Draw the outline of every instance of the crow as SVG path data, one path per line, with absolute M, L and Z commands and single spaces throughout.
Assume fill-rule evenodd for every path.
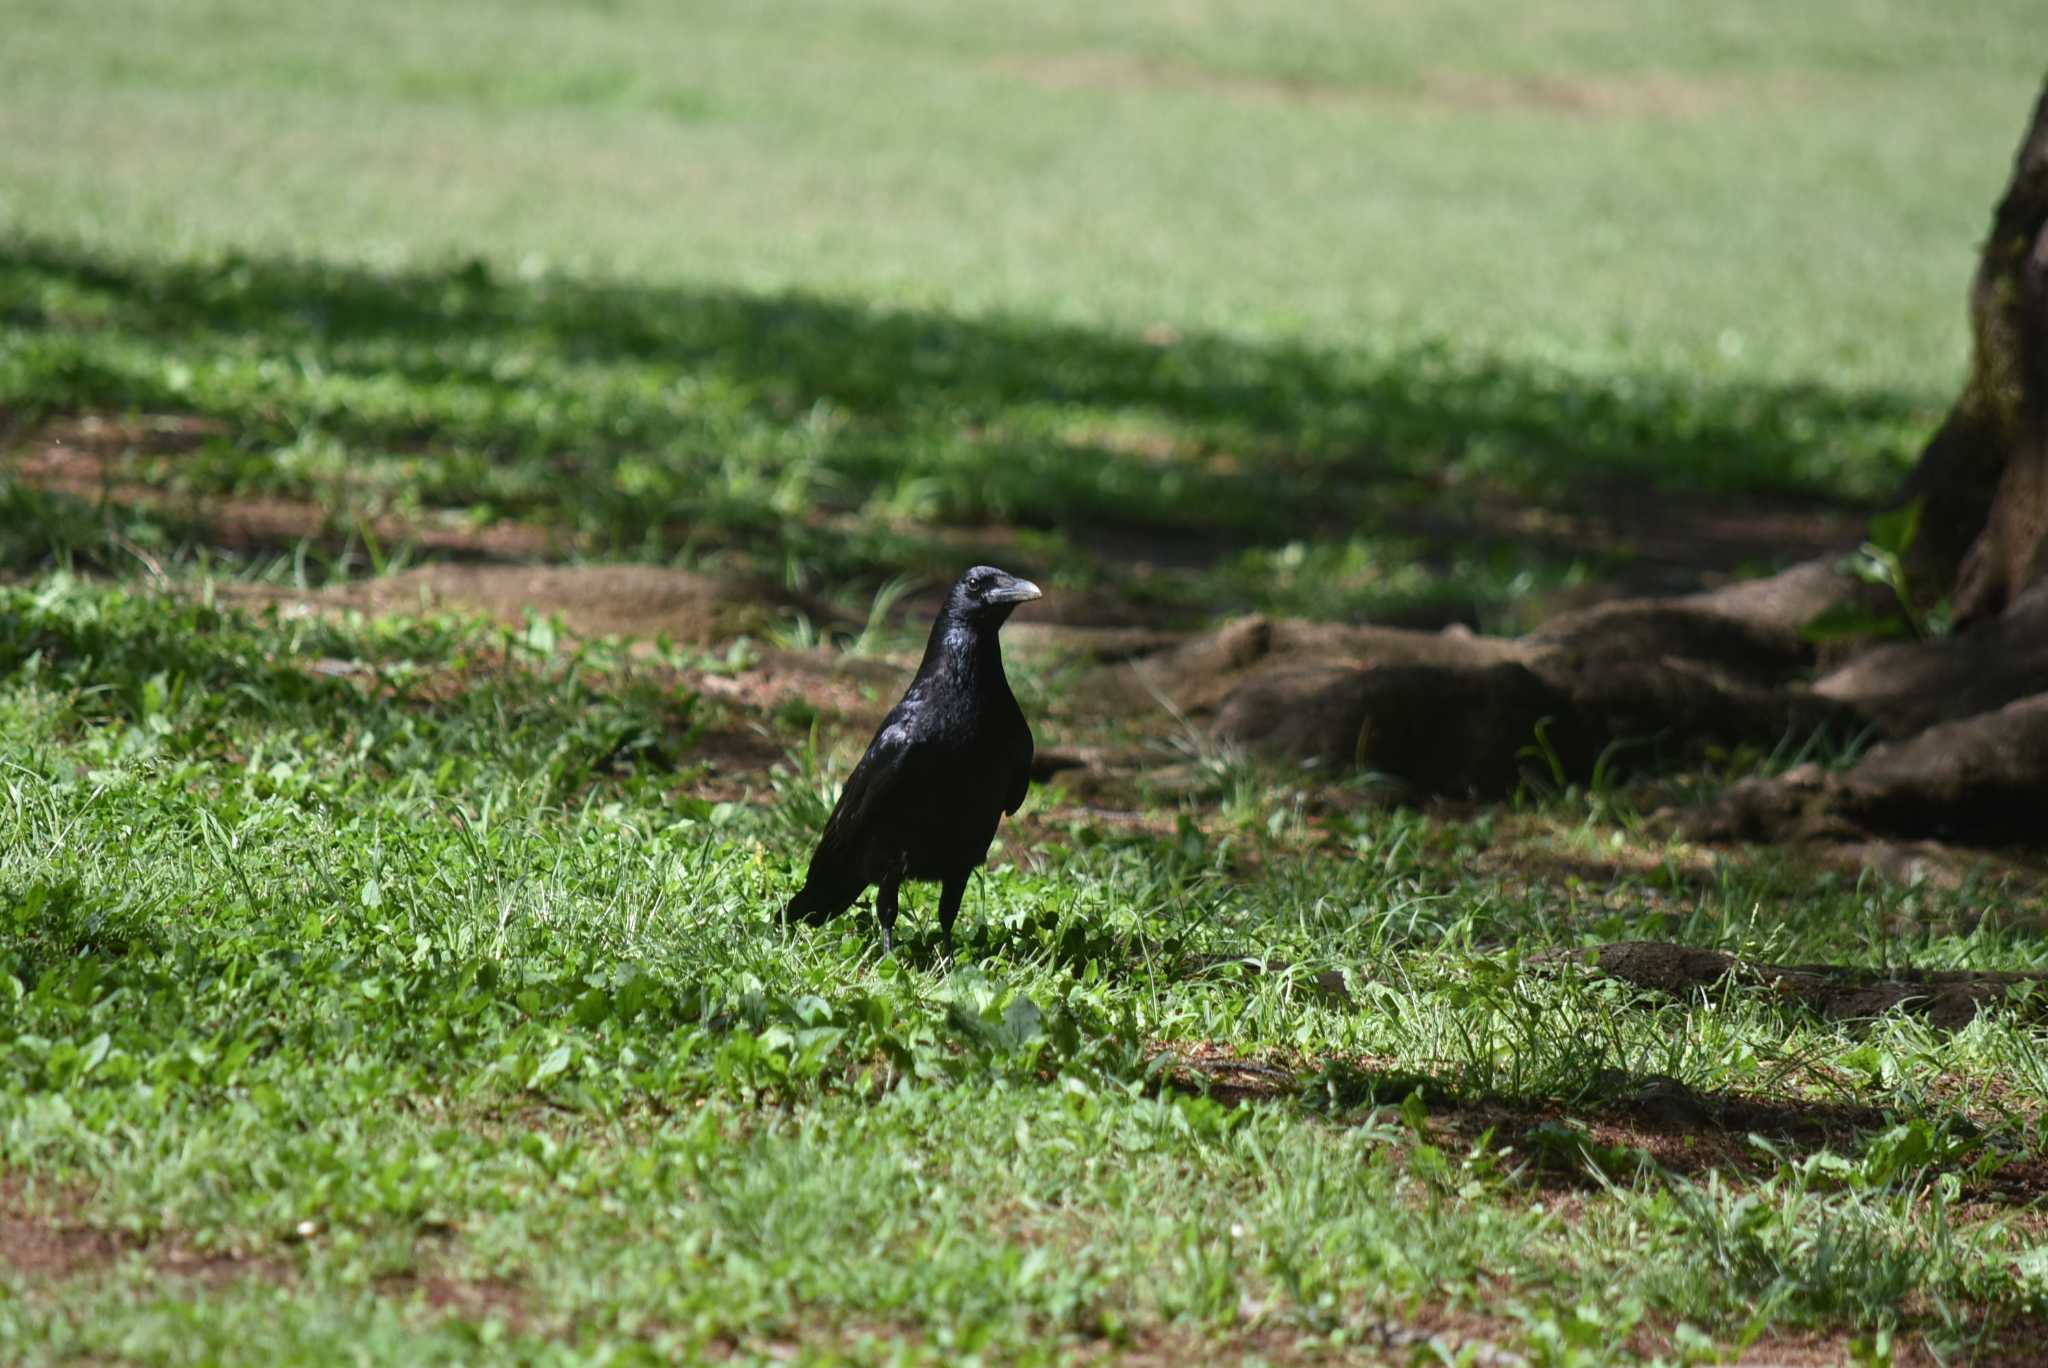
M 933 625 L 920 666 L 902 698 L 888 714 L 845 784 L 810 862 L 805 884 L 784 909 L 783 918 L 820 925 L 847 910 L 869 885 L 877 886 L 876 908 L 885 956 L 891 951 L 899 885 L 906 879 L 941 883 L 938 915 L 946 957 L 952 954 L 952 930 L 969 875 L 983 862 L 1002 815 L 1016 812 L 1026 795 L 1033 754 L 1033 736 L 1004 674 L 998 637 L 1000 627 L 1017 605 L 1042 597 L 1038 586 L 990 566 L 974 566 L 955 581 Z

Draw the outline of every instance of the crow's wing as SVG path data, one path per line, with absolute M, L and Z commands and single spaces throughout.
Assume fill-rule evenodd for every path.
M 813 870 L 836 868 L 852 873 L 866 869 L 865 855 L 874 844 L 890 839 L 886 824 L 904 796 L 926 778 L 917 739 L 904 721 L 885 722 L 847 779 L 822 834 L 812 862 Z
M 1018 811 L 1028 792 L 1032 764 L 1034 756 L 1034 742 L 1027 725 L 1021 728 L 1021 742 L 1013 749 L 1013 767 L 1009 790 L 1005 795 L 1004 810 L 1009 815 Z

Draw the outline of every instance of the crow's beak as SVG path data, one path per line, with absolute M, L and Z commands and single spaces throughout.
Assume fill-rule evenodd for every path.
M 1011 579 L 1006 583 L 987 592 L 986 601 L 999 604 L 1028 602 L 1042 597 L 1042 591 L 1037 585 L 1027 580 Z

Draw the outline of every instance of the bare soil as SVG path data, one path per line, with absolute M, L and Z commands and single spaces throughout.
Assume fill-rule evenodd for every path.
M 520 627 L 529 618 L 557 618 L 572 635 L 588 638 L 629 635 L 703 645 L 764 632 L 783 623 L 799 604 L 766 585 L 659 567 L 623 564 L 572 566 L 454 563 L 433 563 L 383 577 L 311 590 L 256 584 L 225 584 L 214 587 L 216 600 L 256 608 L 275 606 L 288 615 L 359 612 L 369 615 L 458 611 L 485 616 L 505 626 Z
M 87 413 L 12 431 L 0 416 L 0 469 L 30 487 L 69 495 L 85 502 L 151 510 L 196 542 L 245 554 L 286 555 L 299 545 L 362 554 L 370 537 L 384 550 L 434 562 L 475 562 L 508 567 L 487 585 L 450 584 L 447 598 L 476 597 L 483 611 L 499 612 L 510 602 L 571 616 L 591 609 L 594 597 L 574 583 L 541 579 L 547 567 L 593 549 L 566 529 L 503 519 L 480 523 L 460 509 L 395 510 L 346 487 L 318 500 L 252 493 L 198 493 L 182 486 L 177 459 L 229 435 L 222 422 L 186 414 L 119 415 Z M 1518 606 L 1525 627 L 1566 608 L 1614 595 L 1684 591 L 1733 575 L 1855 544 L 1867 510 L 1798 500 L 1672 494 L 1587 481 L 1550 500 L 1478 485 L 1398 515 L 1387 530 L 1435 548 L 1505 545 L 1565 560 L 1591 557 L 1609 568 L 1571 591 Z M 1240 538 L 1204 529 L 1085 529 L 1073 534 L 1090 556 L 1123 570 L 1134 585 L 1154 574 L 1206 569 L 1248 548 Z M 1158 603 L 1106 586 L 1062 595 L 1034 610 L 1038 621 L 1071 626 L 1131 627 L 1162 620 Z M 658 586 L 631 589 L 626 601 L 597 614 L 592 630 L 654 634 L 673 610 Z M 964 549 L 999 550 L 1015 536 L 1015 528 L 979 526 L 957 531 Z M 774 585 L 749 583 L 767 613 L 786 610 L 792 598 Z M 1442 625 L 1455 608 L 1423 610 L 1411 625 Z M 1187 462 L 1195 455 L 1160 446 L 1151 458 Z M 912 596 L 899 609 L 912 615 L 928 607 L 928 597 Z M 955 530 L 918 526 L 915 534 L 946 540 Z M 1153 450 L 1142 434 L 1122 438 Z M 521 590 L 517 574 L 535 579 Z
M 1665 73 L 1567 79 L 1436 69 L 1405 85 L 1370 86 L 1234 74 L 1195 64 L 1107 51 L 1082 51 L 1050 56 L 1004 57 L 990 64 L 997 73 L 1047 89 L 1131 93 L 1159 92 L 1195 94 L 1247 105 L 1289 105 L 1336 108 L 1498 111 L 1596 119 L 1638 118 L 1695 119 L 1757 100 L 1798 98 L 1798 87 L 1790 81 L 1688 77 Z
M 194 532 L 210 546 L 241 553 L 283 553 L 304 542 L 327 548 L 362 540 L 365 531 L 387 549 L 404 547 L 429 556 L 454 560 L 534 559 L 567 556 L 579 550 L 577 541 L 556 529 L 505 520 L 479 526 L 460 513 L 406 515 L 357 505 L 362 501 L 318 501 L 260 494 L 200 495 L 178 489 L 176 481 L 142 479 L 146 465 L 182 455 L 227 435 L 224 423 L 184 414 L 85 415 L 46 422 L 26 441 L 0 452 L 9 462 L 8 473 L 29 487 L 69 495 L 90 503 L 151 510 Z
M 72 1188 L 30 1200 L 27 1184 L 16 1175 L 0 1174 L 0 1266 L 36 1284 L 52 1283 L 104 1271 L 124 1259 L 139 1255 L 161 1276 L 193 1281 L 212 1289 L 251 1277 L 277 1283 L 289 1282 L 294 1273 L 284 1260 L 241 1250 L 202 1249 L 176 1236 L 145 1238 L 127 1232 L 102 1229 L 60 1213 L 82 1208 L 89 1194 Z
M 30 1201 L 25 1183 L 15 1175 L 0 1175 L 0 1271 L 30 1290 L 59 1294 L 64 1284 L 101 1275 L 130 1258 L 143 1260 L 153 1277 L 193 1284 L 214 1291 L 246 1280 L 289 1287 L 299 1275 L 287 1253 L 242 1249 L 201 1249 L 175 1231 L 147 1237 L 96 1227 L 62 1213 L 83 1209 L 90 1193 L 75 1189 Z M 495 1318 L 517 1333 L 532 1319 L 525 1290 L 501 1279 L 469 1279 L 450 1274 L 431 1256 L 418 1270 L 382 1278 L 376 1284 L 379 1294 L 399 1300 L 416 1299 L 427 1313 L 474 1322 Z

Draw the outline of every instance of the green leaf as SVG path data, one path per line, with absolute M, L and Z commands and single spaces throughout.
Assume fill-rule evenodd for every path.
M 563 1073 L 569 1066 L 572 1056 L 571 1046 L 562 1044 L 546 1055 L 537 1065 L 527 1083 L 529 1089 L 537 1088 L 547 1081 Z
M 105 1060 L 111 1049 L 111 1042 L 109 1034 L 102 1032 L 85 1046 L 80 1059 L 76 1076 L 82 1078 L 88 1075 Z
M 1874 612 L 1853 602 L 1843 601 L 1831 605 L 1806 623 L 1800 630 L 1806 641 L 1822 644 L 1835 641 L 1871 638 L 1890 638 L 1910 635 L 1910 628 L 1905 618 L 1897 612 L 1884 613 Z
M 1899 507 L 1874 516 L 1870 521 L 1867 540 L 1881 550 L 1895 557 L 1903 557 L 1916 541 L 1924 502 L 1917 498 Z
M 1400 1105 L 1400 1113 L 1403 1121 L 1417 1136 L 1426 1136 L 1428 1113 L 1422 1090 L 1418 1087 L 1411 1091 Z

